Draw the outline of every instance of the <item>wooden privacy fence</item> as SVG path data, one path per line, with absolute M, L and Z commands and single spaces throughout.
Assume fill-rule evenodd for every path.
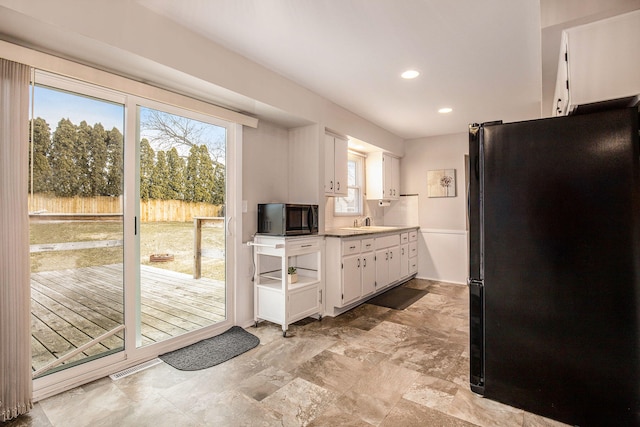
M 29 204 L 29 213 L 72 214 L 105 213 L 122 213 L 122 197 L 110 197 L 106 196 L 86 197 L 56 197 L 51 195 L 41 194 L 29 194 L 28 198 Z
M 29 195 L 29 213 L 63 214 L 95 214 L 122 213 L 122 196 L 114 197 L 103 196 L 89 197 L 58 197 L 42 194 Z M 141 222 L 186 222 L 191 221 L 196 217 L 216 217 L 223 216 L 224 206 L 198 202 L 188 202 L 177 200 L 140 200 Z
M 184 222 L 191 221 L 196 217 L 216 217 L 221 216 L 223 210 L 221 206 L 198 202 L 188 202 L 176 200 L 141 200 L 141 222 L 150 222 L 173 221 Z

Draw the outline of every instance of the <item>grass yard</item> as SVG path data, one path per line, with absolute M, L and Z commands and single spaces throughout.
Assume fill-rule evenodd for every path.
M 150 222 L 141 224 L 140 253 L 140 263 L 187 274 L 193 274 L 194 222 Z M 97 221 L 54 221 L 31 223 L 30 228 L 30 244 L 44 244 L 123 239 L 123 227 L 121 222 Z M 123 246 L 117 247 L 31 253 L 31 271 L 36 272 L 123 263 Z M 221 223 L 204 223 L 202 229 L 202 249 L 216 249 L 224 254 L 225 242 L 224 225 Z M 223 281 L 225 280 L 224 259 L 216 259 L 202 258 L 202 276 Z M 174 255 L 174 261 L 160 263 L 150 262 L 150 255 L 168 253 Z

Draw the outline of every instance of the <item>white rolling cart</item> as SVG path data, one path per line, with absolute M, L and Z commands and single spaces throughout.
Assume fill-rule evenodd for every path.
M 255 267 L 254 286 L 254 319 L 256 327 L 260 320 L 265 320 L 281 325 L 285 337 L 288 329 L 288 325 L 309 316 L 317 315 L 320 320 L 323 312 L 323 295 L 322 258 L 324 239 L 318 236 L 288 237 L 260 235 L 256 235 L 253 241 L 248 243 L 253 249 Z M 290 267 L 295 267 L 297 275 L 297 281 L 292 284 L 287 273 Z

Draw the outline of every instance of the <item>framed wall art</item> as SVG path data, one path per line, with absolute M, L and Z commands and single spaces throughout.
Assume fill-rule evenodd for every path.
M 437 170 L 427 171 L 427 191 L 428 197 L 456 197 L 456 169 L 443 169 Z

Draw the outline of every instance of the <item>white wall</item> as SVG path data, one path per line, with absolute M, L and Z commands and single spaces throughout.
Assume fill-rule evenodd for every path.
M 93 0 L 58 0 L 54 2 L 46 0 L 0 0 L 0 38 L 33 47 L 137 79 L 168 88 L 257 116 L 266 113 L 299 118 L 304 123 L 321 123 L 337 132 L 363 140 L 399 155 L 403 153 L 403 142 L 401 138 L 337 105 L 284 77 L 191 31 L 133 1 Z
M 261 121 L 256 129 L 246 127 L 243 131 L 243 198 L 247 205 L 247 212 L 242 214 L 242 236 L 243 248 L 239 251 L 240 257 L 238 261 L 238 274 L 236 290 L 236 323 L 244 327 L 248 326 L 252 323 L 254 314 L 253 297 L 253 261 L 251 248 L 246 244 L 257 231 L 257 204 L 262 203 L 287 201 L 289 196 L 288 188 L 289 184 L 289 151 L 288 130 L 268 122 Z
M 250 240 L 252 235 L 257 231 L 257 204 L 263 203 L 288 201 L 289 195 L 288 189 L 289 183 L 288 165 L 289 161 L 289 153 L 288 130 L 273 124 L 261 121 L 257 129 L 245 128 L 243 132 L 243 200 L 247 200 L 247 212 L 243 214 L 243 242 Z
M 466 198 L 465 179 L 466 170 L 465 156 L 468 152 L 468 133 L 460 133 L 405 141 L 405 156 L 401 159 L 400 170 L 401 194 L 419 194 L 419 220 L 421 238 L 419 244 L 419 264 L 418 277 L 457 283 L 466 283 L 468 269 L 467 264 Z M 427 170 L 456 169 L 456 197 L 448 198 L 427 198 Z

